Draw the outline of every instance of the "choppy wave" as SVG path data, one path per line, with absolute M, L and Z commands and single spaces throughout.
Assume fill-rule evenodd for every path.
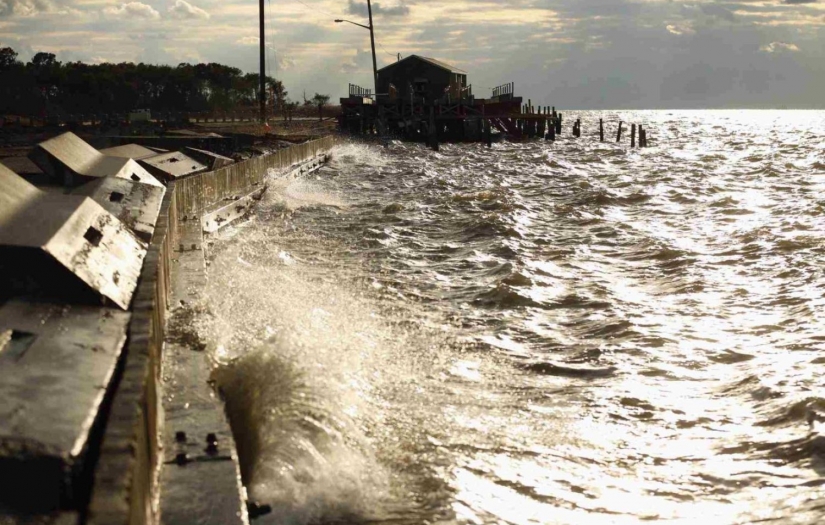
M 583 138 L 493 145 L 443 145 L 439 153 L 398 141 L 385 148 L 351 144 L 336 148 L 331 165 L 308 180 L 272 178 L 269 192 L 249 222 L 229 228 L 212 241 L 209 289 L 198 328 L 216 359 L 215 377 L 225 394 L 253 498 L 276 509 L 265 523 L 637 523 L 642 522 L 815 524 L 825 520 L 825 397 L 823 393 L 825 219 L 822 138 L 825 134 L 823 112 L 570 112 L 568 120 L 583 119 Z M 644 123 L 655 147 L 632 151 L 625 144 L 597 143 L 586 131 L 597 128 L 599 120 Z

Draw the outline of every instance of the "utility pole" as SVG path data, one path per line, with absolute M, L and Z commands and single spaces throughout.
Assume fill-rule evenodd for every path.
M 259 77 L 260 83 L 259 87 L 260 111 L 260 117 L 261 123 L 266 123 L 266 94 L 265 55 L 265 23 L 264 0 L 259 0 L 260 34 L 259 40 L 260 42 L 260 73 Z
M 376 54 L 375 48 L 374 29 L 372 13 L 370 0 L 367 0 L 369 19 L 369 26 L 371 42 L 373 67 L 374 79 L 375 96 L 377 102 L 378 88 L 378 84 Z

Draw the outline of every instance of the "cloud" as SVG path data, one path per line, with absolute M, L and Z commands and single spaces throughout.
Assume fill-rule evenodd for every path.
M 382 4 L 378 2 L 373 2 L 371 3 L 373 15 L 381 15 L 389 17 L 400 17 L 407 16 L 410 12 L 409 7 L 402 3 L 398 5 L 390 7 L 386 7 Z M 354 0 L 348 0 L 348 4 L 347 13 L 352 14 L 359 15 L 364 17 L 368 17 L 368 8 L 366 2 L 358 2 Z
M 699 6 L 701 12 L 708 16 L 715 17 L 731 22 L 735 21 L 736 18 L 733 12 L 726 8 L 719 5 L 713 4 L 703 4 Z
M 175 5 L 169 8 L 169 12 L 172 18 L 179 19 L 200 19 L 205 20 L 210 18 L 210 14 L 203 9 L 193 5 L 184 0 L 176 0 Z
M 74 15 L 79 13 L 76 9 L 60 5 L 51 0 L 0 0 L 0 17 L 8 17 L 12 16 L 27 17 L 31 17 L 40 14 L 70 14 Z
M 666 26 L 666 30 L 672 34 L 680 36 L 685 35 L 690 35 L 695 34 L 695 30 L 689 25 L 685 24 L 670 24 Z
M 134 1 L 122 4 L 120 7 L 108 7 L 104 9 L 104 13 L 110 17 L 122 19 L 138 19 L 155 20 L 160 19 L 160 13 L 152 7 L 141 2 Z
M 789 52 L 799 52 L 800 50 L 798 46 L 794 44 L 790 43 L 778 42 L 771 42 L 770 44 L 764 45 L 760 47 L 760 51 L 768 53 Z
M 239 45 L 246 46 L 259 46 L 260 39 L 256 36 L 245 36 L 238 39 L 235 43 Z

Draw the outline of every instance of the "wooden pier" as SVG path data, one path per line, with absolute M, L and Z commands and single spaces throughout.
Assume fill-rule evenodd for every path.
M 377 93 L 354 84 L 349 84 L 349 96 L 340 99 L 341 113 L 338 118 L 340 130 L 349 134 L 401 139 L 426 143 L 436 151 L 442 142 L 483 142 L 490 146 L 494 140 L 505 137 L 509 140 L 540 139 L 555 141 L 563 132 L 563 115 L 552 106 L 534 106 L 531 101 L 515 95 L 515 83 L 507 83 L 493 89 L 491 98 L 476 98 L 473 94 L 473 86 L 467 84 L 466 72 L 432 58 L 412 55 L 378 71 L 376 81 Z M 575 119 L 571 130 L 572 136 L 578 139 L 582 134 L 581 119 Z M 639 147 L 647 146 L 646 134 L 639 125 Z M 604 123 L 600 121 L 600 140 L 604 142 Z M 636 144 L 635 124 L 632 147 Z
M 561 131 L 561 116 L 549 107 L 535 107 L 529 104 L 523 104 L 523 99 L 503 90 L 512 83 L 496 89 L 499 93 L 488 99 L 477 99 L 469 95 L 452 102 L 442 99 L 429 101 L 422 97 L 408 99 L 366 96 L 359 94 L 367 90 L 351 84 L 352 95 L 341 99 L 342 112 L 339 117 L 339 128 L 343 131 L 358 135 L 376 134 L 427 143 L 434 147 L 441 142 L 492 142 L 494 128 L 502 136 L 515 140 L 547 137 L 552 141 Z

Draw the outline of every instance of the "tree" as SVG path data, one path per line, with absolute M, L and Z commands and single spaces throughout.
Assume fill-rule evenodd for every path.
M 203 64 L 182 63 L 176 66 L 126 63 L 85 64 L 80 62 L 60 63 L 52 53 L 38 52 L 26 65 L 17 60 L 18 54 L 11 47 L 0 48 L 0 113 L 23 115 L 54 114 L 124 113 L 137 109 L 149 109 L 156 112 L 217 112 L 256 108 L 260 99 L 258 74 L 245 74 L 239 69 L 215 63 Z M 287 94 L 282 83 L 274 78 L 266 77 L 266 92 L 274 97 L 280 109 L 284 110 Z
M 0 71 L 5 71 L 20 63 L 17 59 L 18 53 L 8 46 L 4 48 L 0 48 Z
M 287 117 L 287 108 L 288 92 L 285 90 L 282 82 L 272 79 L 274 82 L 270 84 L 271 88 L 272 88 L 275 101 L 276 110 L 282 112 L 285 121 Z
M 312 99 L 312 103 L 318 107 L 319 111 L 319 120 L 323 120 L 323 107 L 328 103 L 330 99 L 330 95 L 323 95 L 316 92 Z
M 55 98 L 59 96 L 59 86 L 61 83 L 61 64 L 53 53 L 37 52 L 27 65 L 40 91 L 42 98 L 40 113 L 44 113 L 48 111 Z

